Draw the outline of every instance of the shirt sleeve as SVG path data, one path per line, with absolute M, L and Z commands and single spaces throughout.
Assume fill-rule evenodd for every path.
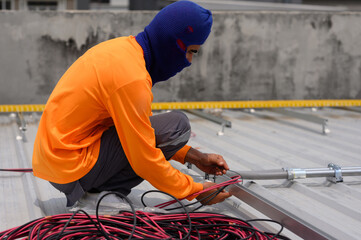
M 130 164 L 137 175 L 151 183 L 155 188 L 168 193 L 178 198 L 183 198 L 189 195 L 202 190 L 204 185 L 197 183 L 189 176 L 172 167 L 170 163 L 165 158 L 161 150 L 155 146 L 155 135 L 149 119 L 151 112 L 151 106 L 152 98 L 151 87 L 147 85 L 146 81 L 137 80 L 127 84 L 121 87 L 111 94 L 107 102 L 107 107 L 110 114 L 113 119 L 119 138 L 125 153 Z
M 172 158 L 172 159 L 177 161 L 183 164 L 185 163 L 185 157 L 191 147 L 187 145 L 186 145 L 177 152 L 176 153 Z

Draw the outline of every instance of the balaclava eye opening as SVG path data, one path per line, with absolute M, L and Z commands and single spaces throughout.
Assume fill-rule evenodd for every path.
M 212 13 L 208 10 L 190 1 L 179 1 L 169 5 L 161 10 L 154 18 L 149 25 L 145 27 L 144 31 L 137 35 L 136 39 L 143 49 L 146 63 L 146 67 L 152 79 L 153 85 L 158 82 L 167 80 L 175 75 L 183 69 L 191 65 L 186 58 L 186 50 L 189 45 L 202 45 L 206 40 L 210 34 L 212 23 Z

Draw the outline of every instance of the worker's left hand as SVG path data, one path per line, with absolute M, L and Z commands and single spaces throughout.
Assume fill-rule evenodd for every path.
M 206 173 L 211 174 L 218 175 L 222 175 L 226 173 L 229 169 L 229 168 L 226 162 L 221 155 L 215 154 L 211 154 L 213 153 L 207 154 L 205 152 L 205 157 L 195 163 L 195 164 L 198 168 Z

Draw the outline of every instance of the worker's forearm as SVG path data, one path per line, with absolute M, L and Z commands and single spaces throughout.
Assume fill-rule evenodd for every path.
M 185 164 L 187 162 L 193 164 L 195 164 L 206 161 L 208 157 L 207 154 L 201 152 L 193 148 L 190 148 L 185 157 L 184 160 Z

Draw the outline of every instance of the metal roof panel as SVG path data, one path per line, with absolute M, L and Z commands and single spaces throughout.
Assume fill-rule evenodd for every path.
M 204 112 L 218 116 L 232 123 L 232 128 L 225 128 L 216 123 L 187 112 L 192 128 L 192 135 L 188 144 L 204 152 L 212 152 L 222 154 L 233 171 L 283 170 L 281 168 L 326 168 L 330 162 L 343 167 L 361 167 L 361 112 L 332 108 L 313 109 L 301 108 L 287 110 L 324 119 L 330 132 L 324 135 L 322 124 L 316 123 L 267 110 L 208 110 Z M 262 180 L 252 180 L 244 179 L 243 187 L 291 215 L 295 216 L 316 229 L 327 234 L 336 239 L 358 239 L 361 232 L 361 176 L 343 176 L 343 182 L 334 183 L 329 181 L 324 177 L 288 180 L 284 179 Z M 0 231 L 19 225 L 39 217 L 67 212 L 64 196 L 44 180 L 36 178 L 30 173 L 18 173 L 0 172 L 0 192 L 1 196 L 0 213 Z M 21 124 L 16 114 L 0 114 L 0 168 L 26 168 L 31 167 L 32 148 L 41 114 L 37 113 L 23 114 L 27 131 L 20 131 Z M 254 207 L 234 196 L 223 203 L 204 208 L 208 210 L 237 216 L 243 218 L 266 218 L 264 209 Z M 153 187 L 145 181 L 133 190 L 130 199 L 140 205 L 140 195 Z M 192 169 L 188 169 L 183 165 L 173 162 L 174 166 L 187 173 L 198 174 Z M 293 239 L 299 238 L 286 228 L 285 234 Z M 265 228 L 276 230 L 278 228 L 269 224 L 260 223 Z M 198 176 L 198 181 L 203 178 Z M 156 197 L 153 201 L 160 200 Z

